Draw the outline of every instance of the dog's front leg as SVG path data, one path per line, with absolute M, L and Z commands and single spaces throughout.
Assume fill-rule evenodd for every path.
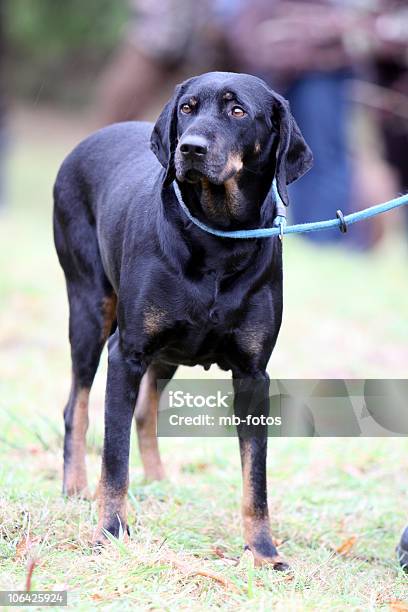
M 103 542 L 105 535 L 105 529 L 117 538 L 122 530 L 127 531 L 127 523 L 126 504 L 129 479 L 129 459 L 131 424 L 141 378 L 144 371 L 140 363 L 125 358 L 120 348 L 118 330 L 109 340 L 109 351 L 108 370 L 105 405 L 105 428 L 101 478 L 98 491 L 99 511 L 99 518 L 98 527 L 95 539 L 97 543 Z
M 269 414 L 269 378 L 265 371 L 254 376 L 242 378 L 241 373 L 234 373 L 234 412 L 241 422 L 237 427 L 240 448 L 243 483 L 242 513 L 245 542 L 246 547 L 253 553 L 256 565 L 271 564 L 275 570 L 285 570 L 289 567 L 279 556 L 272 539 L 269 521 L 267 494 L 266 461 L 267 455 L 267 425 L 257 424 L 259 419 L 265 419 Z

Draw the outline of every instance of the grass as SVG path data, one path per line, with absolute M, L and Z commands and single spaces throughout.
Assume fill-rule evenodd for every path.
M 67 136 L 45 140 L 38 136 L 16 143 L 10 165 L 11 209 L 0 217 L 0 373 L 0 589 L 24 589 L 29 561 L 36 558 L 32 579 L 32 589 L 68 589 L 71 603 L 79 610 L 178 609 L 374 610 L 402 609 L 408 598 L 407 579 L 396 565 L 394 549 L 407 518 L 408 445 L 405 439 L 271 439 L 269 465 L 270 510 L 274 536 L 295 570 L 292 578 L 252 567 L 250 557 L 243 555 L 239 510 L 241 482 L 236 439 L 163 439 L 161 445 L 169 480 L 143 485 L 140 462 L 133 439 L 129 501 L 131 541 L 114 541 L 97 555 L 89 545 L 96 519 L 96 502 L 61 498 L 62 408 L 68 395 L 69 373 L 65 288 L 52 246 L 50 190 L 57 167 L 70 144 Z M 365 255 L 330 249 L 321 251 L 291 237 L 285 241 L 286 301 L 283 329 L 269 367 L 272 377 L 406 377 L 408 336 L 405 246 L 389 240 L 376 253 Z M 102 434 L 105 354 L 91 398 L 88 465 L 91 487 L 95 489 L 99 471 Z M 204 375 L 221 376 L 214 368 Z M 179 376 L 193 375 L 184 368 Z

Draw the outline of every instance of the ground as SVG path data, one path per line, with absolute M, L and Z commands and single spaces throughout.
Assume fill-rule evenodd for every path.
M 99 555 L 92 551 L 90 541 L 96 522 L 96 502 L 61 498 L 62 411 L 69 389 L 69 356 L 67 338 L 67 310 L 63 278 L 53 250 L 51 224 L 51 185 L 59 164 L 82 129 L 63 130 L 59 122 L 40 115 L 28 131 L 22 116 L 17 121 L 10 165 L 10 207 L 0 215 L 0 480 L 0 589 L 23 589 L 31 564 L 33 589 L 67 589 L 77 609 L 203 609 L 350 610 L 408 610 L 408 583 L 396 563 L 394 548 L 407 518 L 408 444 L 404 438 L 350 439 L 270 439 L 268 475 L 273 532 L 282 554 L 292 562 L 292 576 L 252 568 L 250 555 L 243 556 L 239 510 L 241 480 L 236 439 L 162 439 L 161 446 L 169 479 L 161 483 L 144 484 L 136 446 L 133 439 L 129 500 L 131 537 L 129 542 L 113 542 Z M 350 377 L 406 378 L 408 340 L 406 274 L 406 245 L 397 230 L 371 255 L 357 254 L 347 249 L 321 251 L 292 237 L 285 238 L 285 315 L 281 334 L 269 368 L 272 378 Z M 88 463 L 91 488 L 95 490 L 99 471 L 103 421 L 103 398 L 106 355 L 104 354 L 91 401 Z M 184 369 L 179 377 L 205 374 Z M 214 369 L 205 375 L 219 376 Z M 392 226 L 398 230 L 397 216 Z

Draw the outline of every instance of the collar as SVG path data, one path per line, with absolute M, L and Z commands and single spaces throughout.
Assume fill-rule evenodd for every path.
M 176 180 L 173 181 L 173 187 L 180 207 L 191 222 L 205 232 L 223 238 L 242 239 L 265 238 L 276 236 L 282 236 L 286 223 L 286 214 L 285 207 L 279 195 L 277 188 L 275 178 L 272 183 L 271 188 L 266 197 L 266 199 L 271 195 L 276 203 L 276 207 L 278 213 L 273 222 L 273 228 L 262 228 L 243 230 L 224 231 L 212 228 L 202 222 L 192 215 L 182 198 L 182 195 Z

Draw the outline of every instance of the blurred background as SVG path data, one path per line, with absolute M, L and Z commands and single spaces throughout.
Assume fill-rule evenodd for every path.
M 197 5 L 186 0 L 166 0 L 156 3 L 145 0 L 89 0 L 85 7 L 79 1 L 41 0 L 28 4 L 23 0 L 1 0 L 1 56 L 3 67 L 1 86 L 1 150 L 4 159 L 24 121 L 48 132 L 75 123 L 84 133 L 108 123 L 133 119 L 154 119 L 176 83 L 192 75 L 211 70 L 246 71 L 260 76 L 289 99 L 294 114 L 315 155 L 315 168 L 306 178 L 292 188 L 292 218 L 296 222 L 326 217 L 330 207 L 346 212 L 384 199 L 408 188 L 407 147 L 408 96 L 407 47 L 408 9 L 404 0 L 350 0 L 339 2 L 335 0 L 205 0 Z M 354 248 L 363 249 L 374 247 L 385 231 L 390 219 L 381 218 L 351 230 Z M 338 232 L 311 235 L 313 241 L 331 243 L 342 240 Z M 3 206 L 7 203 L 6 180 L 3 168 Z
M 69 381 L 69 355 L 65 290 L 52 241 L 52 185 L 60 163 L 73 146 L 93 130 L 112 122 L 133 119 L 155 119 L 177 83 L 191 75 L 214 69 L 244 71 L 259 75 L 290 100 L 292 111 L 314 153 L 315 165 L 308 175 L 291 187 L 290 221 L 295 222 L 332 218 L 339 207 L 345 213 L 387 200 L 408 191 L 408 9 L 405 1 L 359 0 L 336 1 L 206 0 L 196 4 L 186 0 L 89 0 L 85 3 L 78 0 L 0 0 L 1 19 L 0 138 L 0 382 L 7 389 L 5 402 L 19 398 L 49 407 L 65 403 Z M 285 303 L 283 328 L 269 368 L 272 377 L 406 377 L 408 361 L 408 324 L 407 253 L 408 207 L 354 226 L 344 237 L 338 230 L 313 234 L 306 238 L 285 238 Z M 206 374 L 200 370 L 198 376 L 221 374 L 213 368 Z M 104 382 L 100 380 L 101 403 Z

